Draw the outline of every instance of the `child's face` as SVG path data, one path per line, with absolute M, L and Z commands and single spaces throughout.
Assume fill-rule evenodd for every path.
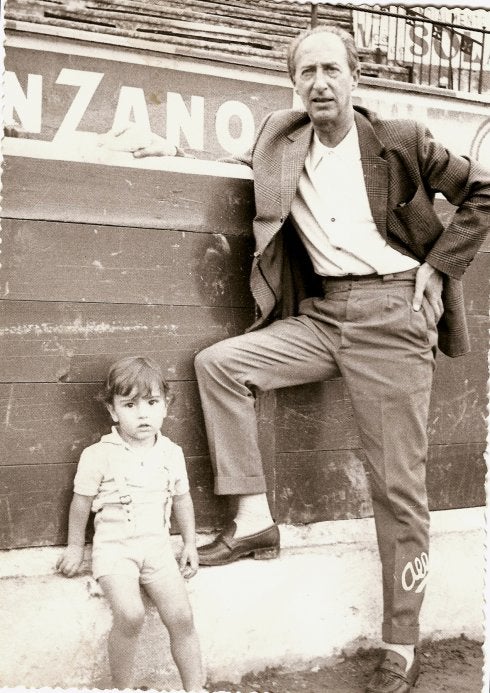
M 134 447 L 150 447 L 154 444 L 156 434 L 160 429 L 167 412 L 166 402 L 158 387 L 153 387 L 150 394 L 142 395 L 135 391 L 126 396 L 116 394 L 112 403 L 107 405 L 114 422 L 118 424 L 119 432 L 125 442 Z

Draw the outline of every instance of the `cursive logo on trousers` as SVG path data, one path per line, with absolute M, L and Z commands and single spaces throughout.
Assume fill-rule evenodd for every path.
M 428 563 L 429 561 L 427 553 L 422 552 L 420 557 L 416 557 L 413 561 L 409 561 L 405 566 L 402 573 L 402 586 L 405 591 L 412 591 L 415 587 L 415 592 L 418 593 L 424 589 L 428 578 Z

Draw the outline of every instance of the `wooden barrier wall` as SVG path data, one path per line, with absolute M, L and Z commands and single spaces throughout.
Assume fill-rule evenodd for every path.
M 107 432 L 110 420 L 94 398 L 109 363 L 119 356 L 138 353 L 151 355 L 161 363 L 175 397 L 164 431 L 184 448 L 188 465 L 199 530 L 219 526 L 226 514 L 225 502 L 213 495 L 211 470 L 193 367 L 193 356 L 206 345 L 242 332 L 252 319 L 253 306 L 247 286 L 251 254 L 252 180 L 187 171 L 157 171 L 6 155 L 3 176 L 0 403 L 1 410 L 0 511 L 0 548 L 61 544 L 66 541 L 67 513 L 76 466 L 81 450 Z M 363 517 L 372 513 L 352 411 L 342 379 L 263 394 L 258 404 L 263 449 L 273 511 L 278 522 L 297 523 Z M 428 485 L 432 510 L 483 505 L 486 420 L 489 245 L 486 245 L 466 274 L 465 289 L 472 344 L 472 354 L 452 361 L 439 355 L 429 423 L 430 441 Z

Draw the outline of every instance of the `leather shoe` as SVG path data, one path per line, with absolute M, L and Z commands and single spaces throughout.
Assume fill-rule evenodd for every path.
M 280 548 L 280 536 L 278 527 L 275 523 L 270 527 L 257 533 L 234 539 L 237 528 L 236 524 L 233 520 L 216 538 L 212 543 L 198 547 L 199 565 L 215 566 L 228 564 L 240 558 L 252 555 L 254 559 L 268 559 L 278 557 Z
M 366 689 L 366 693 L 409 693 L 416 681 L 419 675 L 420 665 L 418 653 L 416 649 L 413 663 L 407 673 L 406 668 L 406 662 L 405 658 L 391 650 L 385 650 Z

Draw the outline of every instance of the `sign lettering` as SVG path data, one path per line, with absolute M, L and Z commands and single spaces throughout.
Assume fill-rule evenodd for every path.
M 4 106 L 5 120 L 18 122 L 26 132 L 39 134 L 39 139 L 54 142 L 69 135 L 74 142 L 77 135 L 100 134 L 132 123 L 161 135 L 177 146 L 199 151 L 212 158 L 243 154 L 253 143 L 256 127 L 271 110 L 291 107 L 292 91 L 290 87 L 238 79 L 210 73 L 200 74 L 198 64 L 195 72 L 151 64 L 143 64 L 137 60 L 133 63 L 104 58 L 7 46 Z

